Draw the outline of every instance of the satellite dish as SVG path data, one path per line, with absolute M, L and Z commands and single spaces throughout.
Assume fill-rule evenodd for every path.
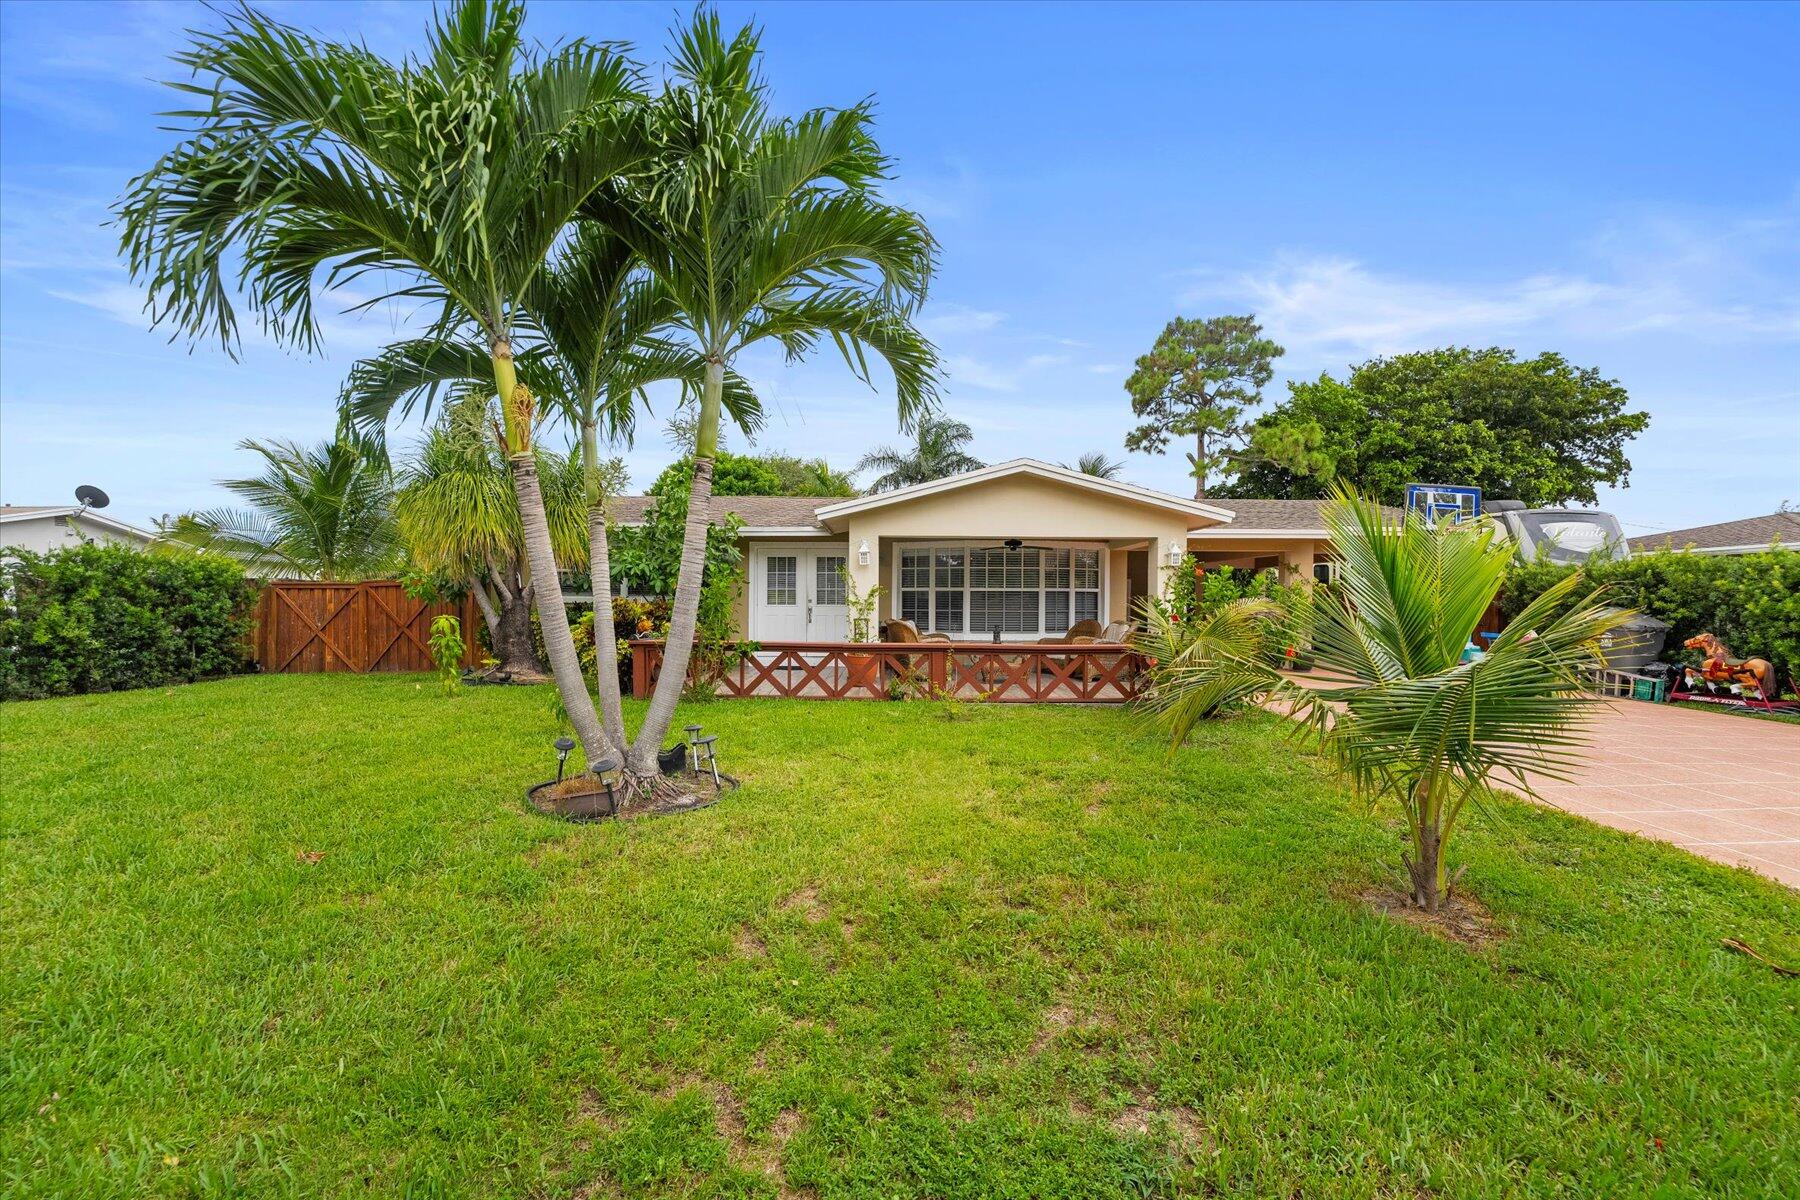
M 98 487 L 83 484 L 75 488 L 75 496 L 84 508 L 102 508 L 107 507 L 110 501 L 106 493 Z

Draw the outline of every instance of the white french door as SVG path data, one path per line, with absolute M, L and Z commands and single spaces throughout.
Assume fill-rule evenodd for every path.
M 751 557 L 750 638 L 760 641 L 847 641 L 849 635 L 847 597 L 843 573 L 848 561 L 845 547 L 771 546 L 754 548 Z

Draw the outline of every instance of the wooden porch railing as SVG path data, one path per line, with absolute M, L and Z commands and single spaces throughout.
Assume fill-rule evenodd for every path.
M 718 692 L 726 696 L 819 699 L 888 699 L 895 690 L 918 697 L 944 696 L 1000 702 L 1121 703 L 1136 697 L 1142 662 L 1135 650 L 1120 644 L 953 643 L 935 642 L 913 643 L 764 642 L 738 662 L 718 681 Z M 656 640 L 631 641 L 633 696 L 649 696 L 662 666 L 664 644 Z

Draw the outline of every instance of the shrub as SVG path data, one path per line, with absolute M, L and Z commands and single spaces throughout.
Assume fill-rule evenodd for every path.
M 125 546 L 85 544 L 42 555 L 14 550 L 0 570 L 6 606 L 0 610 L 0 698 L 33 698 L 167 685 L 241 672 L 249 666 L 248 636 L 258 590 L 236 562 L 214 556 L 149 554 Z
M 1671 624 L 1663 658 L 1698 663 L 1698 655 L 1682 650 L 1681 642 L 1704 631 L 1723 638 L 1736 656 L 1769 658 L 1775 665 L 1780 686 L 1788 689 L 1800 667 L 1800 550 L 1774 549 L 1749 555 L 1727 556 L 1661 551 L 1588 566 L 1587 573 L 1592 582 L 1611 586 L 1611 603 L 1637 609 Z M 1538 561 L 1513 565 L 1500 596 L 1502 615 L 1510 622 L 1525 606 L 1575 568 Z

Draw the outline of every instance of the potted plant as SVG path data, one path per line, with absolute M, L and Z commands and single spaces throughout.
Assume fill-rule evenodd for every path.
M 860 594 L 853 578 L 847 567 L 839 570 L 845 586 L 846 606 L 849 612 L 849 640 L 853 643 L 866 643 L 872 640 L 875 627 L 875 611 L 884 589 L 879 585 L 872 587 L 866 595 Z M 877 688 L 879 659 L 873 654 L 846 653 L 845 659 L 851 688 Z

